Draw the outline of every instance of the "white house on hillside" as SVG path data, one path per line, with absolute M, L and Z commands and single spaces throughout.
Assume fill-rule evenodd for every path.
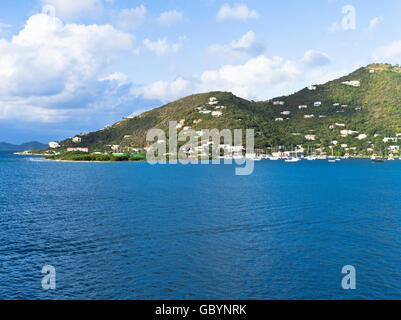
M 61 145 L 57 142 L 49 142 L 49 148 L 54 149 L 61 147 L 59 146 Z

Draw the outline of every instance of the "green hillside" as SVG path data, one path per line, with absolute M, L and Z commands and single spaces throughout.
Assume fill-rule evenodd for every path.
M 334 140 L 339 142 L 335 145 L 336 153 L 368 154 L 367 148 L 384 148 L 383 137 L 394 137 L 401 132 L 401 69 L 387 64 L 374 64 L 359 69 L 347 76 L 312 88 L 306 88 L 294 94 L 262 102 L 247 101 L 227 92 L 214 92 L 192 95 L 161 107 L 144 113 L 132 119 L 125 119 L 105 129 L 80 136 L 82 142 L 74 143 L 71 138 L 61 142 L 61 147 L 87 147 L 92 151 L 111 151 L 111 145 L 121 145 L 120 151 L 147 146 L 145 139 L 147 131 L 152 128 L 164 129 L 167 133 L 169 121 L 185 120 L 184 126 L 190 126 L 193 130 L 210 129 L 243 129 L 250 128 L 255 129 L 255 147 L 260 148 L 275 147 L 281 145 L 289 148 L 293 145 L 300 144 L 306 146 L 327 148 Z M 218 117 L 202 111 L 221 111 L 223 116 Z M 213 96 L 219 102 L 214 105 L 208 105 Z M 314 106 L 314 102 L 321 102 L 321 106 Z M 396 141 L 391 141 L 390 145 L 398 145 Z M 349 131 L 345 136 L 343 130 Z M 304 104 L 308 107 L 300 109 Z M 222 105 L 225 109 L 217 108 Z

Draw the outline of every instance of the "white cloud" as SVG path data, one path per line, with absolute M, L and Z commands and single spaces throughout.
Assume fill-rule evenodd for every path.
M 290 61 L 286 61 L 280 57 L 269 58 L 263 55 L 249 60 L 244 65 L 226 65 L 217 70 L 204 71 L 200 78 L 200 88 L 207 90 L 211 88 L 218 88 L 232 92 L 246 98 L 255 94 L 259 87 L 283 82 L 289 82 L 294 80 L 301 75 L 295 63 Z
M 148 39 L 143 39 L 143 44 L 146 50 L 152 52 L 158 56 L 162 56 L 168 53 L 174 53 L 178 51 L 182 46 L 182 41 L 186 40 L 185 39 L 184 37 L 180 37 L 180 42 L 178 43 L 168 44 L 167 40 L 166 38 L 155 40 L 157 41 L 152 41 Z
M 372 59 L 377 62 L 394 63 L 400 63 L 401 59 L 401 41 L 395 41 L 386 45 L 376 48 L 372 55 Z
M 173 10 L 171 11 L 167 11 L 160 14 L 157 20 L 160 24 L 168 26 L 184 20 L 185 18 L 183 11 Z
M 143 98 L 148 99 L 157 99 L 163 101 L 170 101 L 185 95 L 189 93 L 191 89 L 189 81 L 180 77 L 175 80 L 171 82 L 163 81 L 159 81 L 155 82 L 135 92 L 139 94 L 142 94 Z
M 250 10 L 246 4 L 236 4 L 236 5 L 232 7 L 228 4 L 225 4 L 221 6 L 217 16 L 217 19 L 220 21 L 231 19 L 245 20 L 252 19 L 258 19 L 259 17 L 259 13 L 255 10 Z
M 119 31 L 109 25 L 90 25 L 64 24 L 60 19 L 44 14 L 37 14 L 30 17 L 21 31 L 9 40 L 0 38 L 0 76 L 2 80 L 0 84 L 0 114 L 2 118 L 20 117 L 21 114 L 25 120 L 57 121 L 66 116 L 69 109 L 84 108 L 109 92 L 108 82 L 98 80 L 110 61 L 121 52 L 133 50 L 133 36 Z
M 99 80 L 100 81 L 114 81 L 120 84 L 125 84 L 129 82 L 128 80 L 128 76 L 125 74 L 121 72 L 115 72 L 104 77 L 100 77 Z
M 26 101 L 20 100 L 16 101 L 12 100 L 13 101 L 0 101 L 0 119 L 19 119 L 38 122 L 49 123 L 62 121 L 68 118 L 67 114 L 67 110 L 59 110 L 49 109 L 37 106 L 31 105 Z
M 257 41 L 255 35 L 254 31 L 250 31 L 244 35 L 238 40 L 233 40 L 230 44 L 226 45 L 221 45 L 215 44 L 209 47 L 208 50 L 211 53 L 230 54 L 236 56 L 236 55 L 245 54 L 252 56 L 256 56 L 262 53 L 265 49 L 264 44 Z
M 330 59 L 327 54 L 314 50 L 308 50 L 304 55 L 304 56 L 301 61 L 303 63 L 308 67 L 318 67 L 326 65 L 330 63 Z
M 368 31 L 369 29 L 369 31 L 373 31 L 377 25 L 383 21 L 383 17 L 376 17 L 371 20 L 370 19 L 369 25 Z
M 117 20 L 117 24 L 120 28 L 130 30 L 137 28 L 140 25 L 146 20 L 147 11 L 146 6 L 142 5 L 136 8 L 124 9 L 119 12 L 116 18 Z
M 100 13 L 103 9 L 103 0 L 45 0 L 41 0 L 42 5 L 52 5 L 55 9 L 55 13 L 58 17 L 67 18 L 71 18 L 77 16 L 82 16 L 89 13 L 93 14 L 94 13 Z
M 171 82 L 159 81 L 135 91 L 138 94 L 142 94 L 143 98 L 150 99 L 171 100 L 179 98 L 185 95 L 197 92 L 203 92 L 220 90 L 232 92 L 240 97 L 256 99 L 260 100 L 270 98 L 294 91 L 311 84 L 320 83 L 330 80 L 339 74 L 329 74 L 325 68 L 318 68 L 314 69 L 311 67 L 320 67 L 320 64 L 316 64 L 306 65 L 304 59 L 311 56 L 310 52 L 315 52 L 311 50 L 306 53 L 301 59 L 294 61 L 276 57 L 270 58 L 263 55 L 250 59 L 243 64 L 235 65 L 227 64 L 218 69 L 204 71 L 199 77 L 192 79 L 186 79 L 180 78 Z M 176 82 L 181 85 L 179 87 Z

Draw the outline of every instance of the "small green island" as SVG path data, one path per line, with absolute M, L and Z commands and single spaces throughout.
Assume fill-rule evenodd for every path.
M 81 152 L 65 152 L 55 155 L 44 155 L 46 160 L 65 161 L 92 162 L 113 162 L 136 161 L 146 161 L 146 154 L 124 154 L 126 153 L 116 154 L 117 153 L 111 154 L 97 153 L 89 154 Z

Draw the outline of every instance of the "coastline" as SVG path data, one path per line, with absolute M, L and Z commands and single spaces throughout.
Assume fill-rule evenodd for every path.
M 29 156 L 33 156 L 42 157 L 51 156 L 51 154 L 41 154 L 33 153 L 17 152 L 12 153 L 15 155 Z
M 137 162 L 146 162 L 146 160 L 126 161 L 116 161 L 118 160 L 110 161 L 88 160 L 73 160 L 51 159 L 46 159 L 47 156 L 53 156 L 50 154 L 41 154 L 33 153 L 15 152 L 14 155 L 24 156 L 28 156 L 41 157 L 48 161 L 56 162 L 69 163 L 116 163 Z M 361 156 L 357 157 L 352 157 L 348 159 L 340 159 L 343 160 L 370 160 L 372 159 L 368 156 Z M 285 160 L 284 158 L 280 160 Z M 325 159 L 320 159 L 320 160 L 324 160 Z

